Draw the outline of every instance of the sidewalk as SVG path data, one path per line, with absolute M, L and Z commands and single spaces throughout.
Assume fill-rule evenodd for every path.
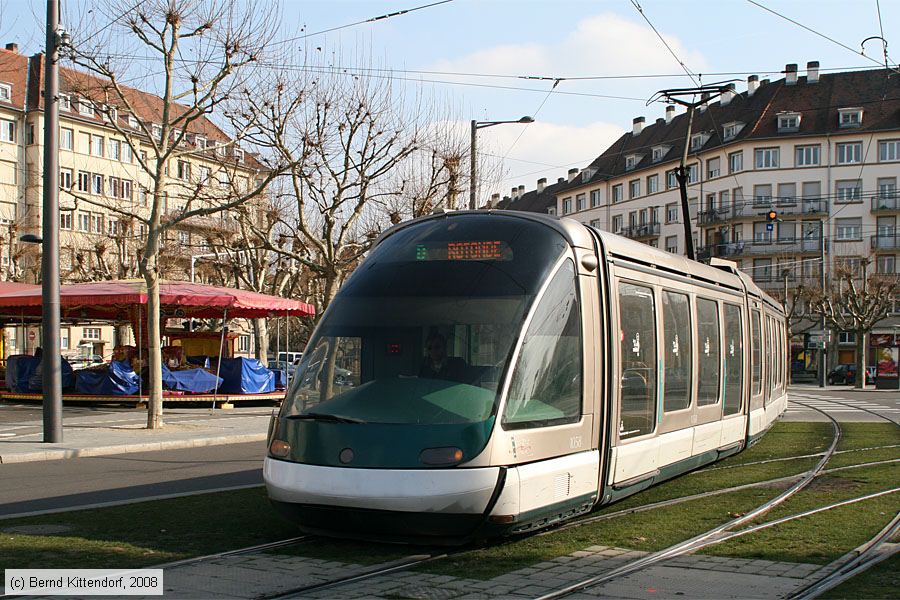
M 0 464 L 63 459 L 67 458 L 93 456 L 264 441 L 272 408 L 264 406 L 219 410 L 204 408 L 168 408 L 163 415 L 165 426 L 160 430 L 146 430 L 147 411 L 124 408 L 105 408 L 65 407 L 63 415 L 63 443 L 43 443 L 41 406 L 0 403 Z

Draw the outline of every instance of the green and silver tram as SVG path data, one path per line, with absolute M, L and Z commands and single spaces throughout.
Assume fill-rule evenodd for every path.
M 369 539 L 456 542 L 542 527 L 609 503 L 661 481 L 740 451 L 759 437 L 786 408 L 786 330 L 783 309 L 731 263 L 700 264 L 569 220 L 525 213 L 480 211 L 445 213 L 403 223 L 386 232 L 336 296 L 310 340 L 279 414 L 273 418 L 263 474 L 272 503 L 308 532 Z

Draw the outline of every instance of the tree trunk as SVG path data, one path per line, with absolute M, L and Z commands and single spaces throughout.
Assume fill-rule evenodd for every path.
M 160 297 L 159 279 L 156 269 L 156 256 L 148 257 L 147 264 L 141 270 L 147 287 L 148 297 L 147 305 L 148 317 L 148 343 L 149 393 L 147 429 L 158 429 L 163 427 L 163 396 L 161 372 L 162 366 L 161 340 Z
M 267 319 L 263 318 L 252 319 L 255 348 L 255 357 L 261 362 L 263 366 L 268 366 L 268 354 L 270 342 Z
M 865 331 L 856 331 L 856 353 L 857 373 L 855 385 L 855 389 L 865 389 L 866 379 L 865 340 Z
M 789 323 L 786 327 L 786 357 L 787 361 L 786 380 L 786 384 L 789 385 L 792 383 L 792 334 L 792 330 Z

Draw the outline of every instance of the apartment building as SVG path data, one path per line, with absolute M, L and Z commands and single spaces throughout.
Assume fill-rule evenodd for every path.
M 163 101 L 152 94 L 129 88 L 125 91 L 136 115 L 105 103 L 101 83 L 90 75 L 70 69 L 60 69 L 60 267 L 63 283 L 138 277 L 137 254 L 147 233 L 145 226 L 129 215 L 149 216 L 150 178 L 138 163 L 148 155 L 149 139 L 143 130 L 159 137 Z M 39 247 L 17 241 L 25 233 L 40 234 L 43 187 L 43 54 L 25 57 L 13 43 L 0 50 L 0 279 L 38 283 L 40 275 Z M 260 176 L 263 167 L 252 155 L 243 151 L 216 125 L 204 118 L 196 120 L 187 132 L 173 131 L 173 139 L 181 138 L 181 147 L 196 150 L 168 164 L 163 219 L 248 189 Z M 185 221 L 167 234 L 159 260 L 167 279 L 190 279 L 192 257 L 210 254 L 210 243 L 225 243 L 237 233 L 237 225 L 228 213 Z M 81 326 L 63 325 L 61 344 L 66 357 L 95 354 L 108 358 L 115 344 L 131 340 L 116 340 L 113 326 L 92 323 Z M 4 354 L 31 353 L 41 336 L 32 327 L 7 328 Z M 252 335 L 242 335 L 236 343 L 241 353 L 252 353 Z M 128 132 L 131 145 L 113 124 Z M 198 273 L 203 276 L 202 262 L 197 262 Z
M 858 267 L 866 257 L 872 260 L 868 273 L 900 274 L 900 195 L 896 192 L 900 170 L 900 76 L 883 69 L 821 74 L 818 62 L 808 62 L 805 75 L 800 75 L 796 64 L 786 65 L 784 78 L 774 82 L 749 76 L 746 89 L 738 94 L 733 85 L 718 100 L 706 103 L 696 111 L 688 138 L 688 117 L 668 105 L 664 115 L 648 126 L 644 117 L 634 118 L 632 131 L 624 134 L 556 193 L 555 213 L 676 253 L 685 252 L 685 236 L 679 187 L 674 174 L 688 143 L 690 229 L 699 260 L 720 256 L 734 261 L 761 285 L 777 291 L 802 284 L 817 285 L 821 275 L 821 246 L 824 241 L 826 277 L 839 263 Z M 887 342 L 900 331 L 900 316 L 881 322 L 871 338 Z M 832 361 L 851 362 L 855 353 L 852 336 L 840 333 L 839 353 Z M 771 209 L 777 212 L 777 221 L 771 224 L 765 216 Z M 894 313 L 900 315 L 900 301 L 896 303 Z

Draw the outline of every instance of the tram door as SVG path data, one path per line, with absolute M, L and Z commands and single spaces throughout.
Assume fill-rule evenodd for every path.
M 749 410 L 751 417 L 751 431 L 755 432 L 762 428 L 761 413 L 765 403 L 764 384 L 764 374 L 763 359 L 765 350 L 763 346 L 763 317 L 760 302 L 750 300 L 750 335 L 751 357 L 750 405 Z

